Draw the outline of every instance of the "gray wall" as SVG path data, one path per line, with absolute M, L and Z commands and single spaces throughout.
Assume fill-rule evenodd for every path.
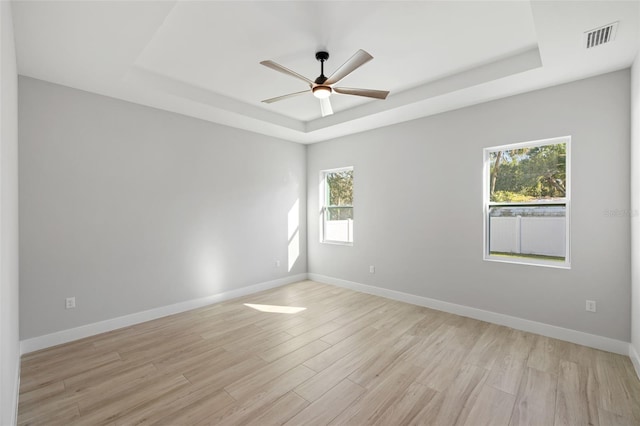
M 18 391 L 17 386 L 20 360 L 19 331 L 18 226 L 18 160 L 17 156 L 18 136 L 18 88 L 15 51 L 11 10 L 11 2 L 1 1 L 0 6 L 0 177 L 0 424 L 9 425 L 14 423 L 17 404 Z
M 20 263 L 21 281 L 20 336 L 24 339 L 188 300 L 306 272 L 305 146 L 295 144 L 24 77 L 19 80 Z M 288 213 L 299 199 L 300 257 L 288 272 Z M 71 295 L 77 298 L 77 309 L 65 310 L 63 300 Z
M 631 335 L 631 342 L 637 354 L 640 354 L 640 54 L 636 59 L 631 70 L 632 89 L 631 92 L 631 115 L 632 119 L 631 126 L 631 196 L 632 213 L 631 218 L 631 266 L 632 270 Z M 640 377 L 640 371 L 638 373 Z
M 309 272 L 468 306 L 626 341 L 630 340 L 630 227 L 628 215 L 607 216 L 605 210 L 629 211 L 630 78 L 629 69 L 543 90 L 537 91 L 310 146 L 307 157 L 308 189 Z M 483 261 L 482 165 L 484 147 L 555 137 L 572 135 L 572 215 L 571 222 L 572 268 L 567 270 Z M 319 170 L 354 165 L 354 247 L 319 244 L 318 195 Z M 597 300 L 598 313 L 585 312 L 585 299 Z M 369 274 L 369 265 L 376 265 L 376 274 Z

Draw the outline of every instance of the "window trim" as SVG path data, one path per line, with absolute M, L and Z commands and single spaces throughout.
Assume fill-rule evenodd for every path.
M 319 188 L 319 202 L 320 206 L 319 211 L 319 242 L 323 244 L 349 246 L 353 246 L 353 230 L 352 233 L 352 241 L 328 240 L 324 238 L 326 223 L 326 209 L 332 207 L 350 207 L 354 210 L 354 205 L 348 206 L 328 206 L 328 200 L 327 185 L 326 178 L 328 174 L 345 171 L 354 171 L 354 166 L 346 166 L 332 169 L 325 169 L 320 171 Z
M 571 189 L 572 185 L 571 166 L 571 135 L 558 137 L 489 147 L 483 149 L 483 207 L 483 260 L 494 262 L 546 267 L 562 269 L 571 269 Z M 512 202 L 498 203 L 489 201 L 490 153 L 503 150 L 524 148 L 538 146 L 552 145 L 566 143 L 566 174 L 567 178 L 564 204 L 556 201 L 532 203 Z M 524 205 L 528 206 L 543 205 L 558 205 L 565 204 L 565 261 L 561 262 L 549 260 L 530 258 L 507 258 L 490 254 L 489 247 L 490 242 L 489 227 L 489 208 L 495 206 Z

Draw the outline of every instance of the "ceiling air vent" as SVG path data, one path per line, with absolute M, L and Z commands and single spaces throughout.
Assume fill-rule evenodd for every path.
M 587 50 L 588 49 L 602 45 L 610 42 L 614 40 L 617 31 L 618 21 L 589 31 L 584 33 L 585 46 Z

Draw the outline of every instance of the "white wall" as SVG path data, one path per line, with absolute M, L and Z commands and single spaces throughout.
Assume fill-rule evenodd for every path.
M 640 260 L 640 55 L 638 55 L 631 70 L 631 177 L 631 207 L 632 211 L 631 220 L 631 266 L 632 270 L 631 291 L 631 343 L 632 347 L 630 354 L 638 375 L 640 378 Z
M 628 215 L 609 215 L 606 211 L 629 211 L 629 106 L 630 100 L 629 69 L 588 79 L 309 146 L 307 157 L 308 201 L 308 252 L 310 273 L 398 291 L 571 329 L 628 342 L 630 338 L 630 228 Z M 572 135 L 572 212 L 571 216 L 572 268 L 568 270 L 483 261 L 483 228 L 482 193 L 483 147 Z M 354 165 L 354 242 L 352 247 L 321 244 L 318 237 L 318 182 L 320 170 Z M 585 299 L 597 300 L 598 313 L 585 312 Z M 369 274 L 369 265 L 375 265 L 375 274 Z
M 21 339 L 25 339 L 150 309 L 199 298 L 306 272 L 306 207 L 305 146 L 271 138 L 40 81 L 23 77 L 19 79 L 20 171 Z M 299 256 L 289 272 L 289 225 L 299 230 Z M 64 299 L 75 295 L 78 308 L 65 311 Z M 296 203 L 300 206 L 298 213 L 290 212 Z
M 19 349 L 19 331 L 18 226 L 18 169 L 17 147 L 18 141 L 18 98 L 17 91 L 18 87 L 11 7 L 11 3 L 7 1 L 0 1 L 0 185 L 0 424 L 5 425 L 14 424 L 18 397 L 18 380 L 20 356 Z

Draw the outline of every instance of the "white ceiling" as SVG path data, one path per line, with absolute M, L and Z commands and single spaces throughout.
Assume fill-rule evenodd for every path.
M 176 1 L 13 1 L 13 11 L 19 74 L 301 143 L 320 141 L 628 67 L 634 59 L 639 45 L 640 1 L 349 1 Z M 330 97 L 335 114 L 322 119 L 318 101 L 310 94 L 267 105 L 260 100 L 307 89 L 305 83 L 258 64 L 268 58 L 313 80 L 321 73 L 314 56 L 317 49 L 330 51 L 324 74 L 329 75 L 359 49 L 367 50 L 375 58 L 345 78 L 338 86 L 388 90 L 392 93 L 385 101 L 335 94 Z M 617 35 L 612 43 L 587 50 L 583 46 L 583 32 L 619 20 Z

